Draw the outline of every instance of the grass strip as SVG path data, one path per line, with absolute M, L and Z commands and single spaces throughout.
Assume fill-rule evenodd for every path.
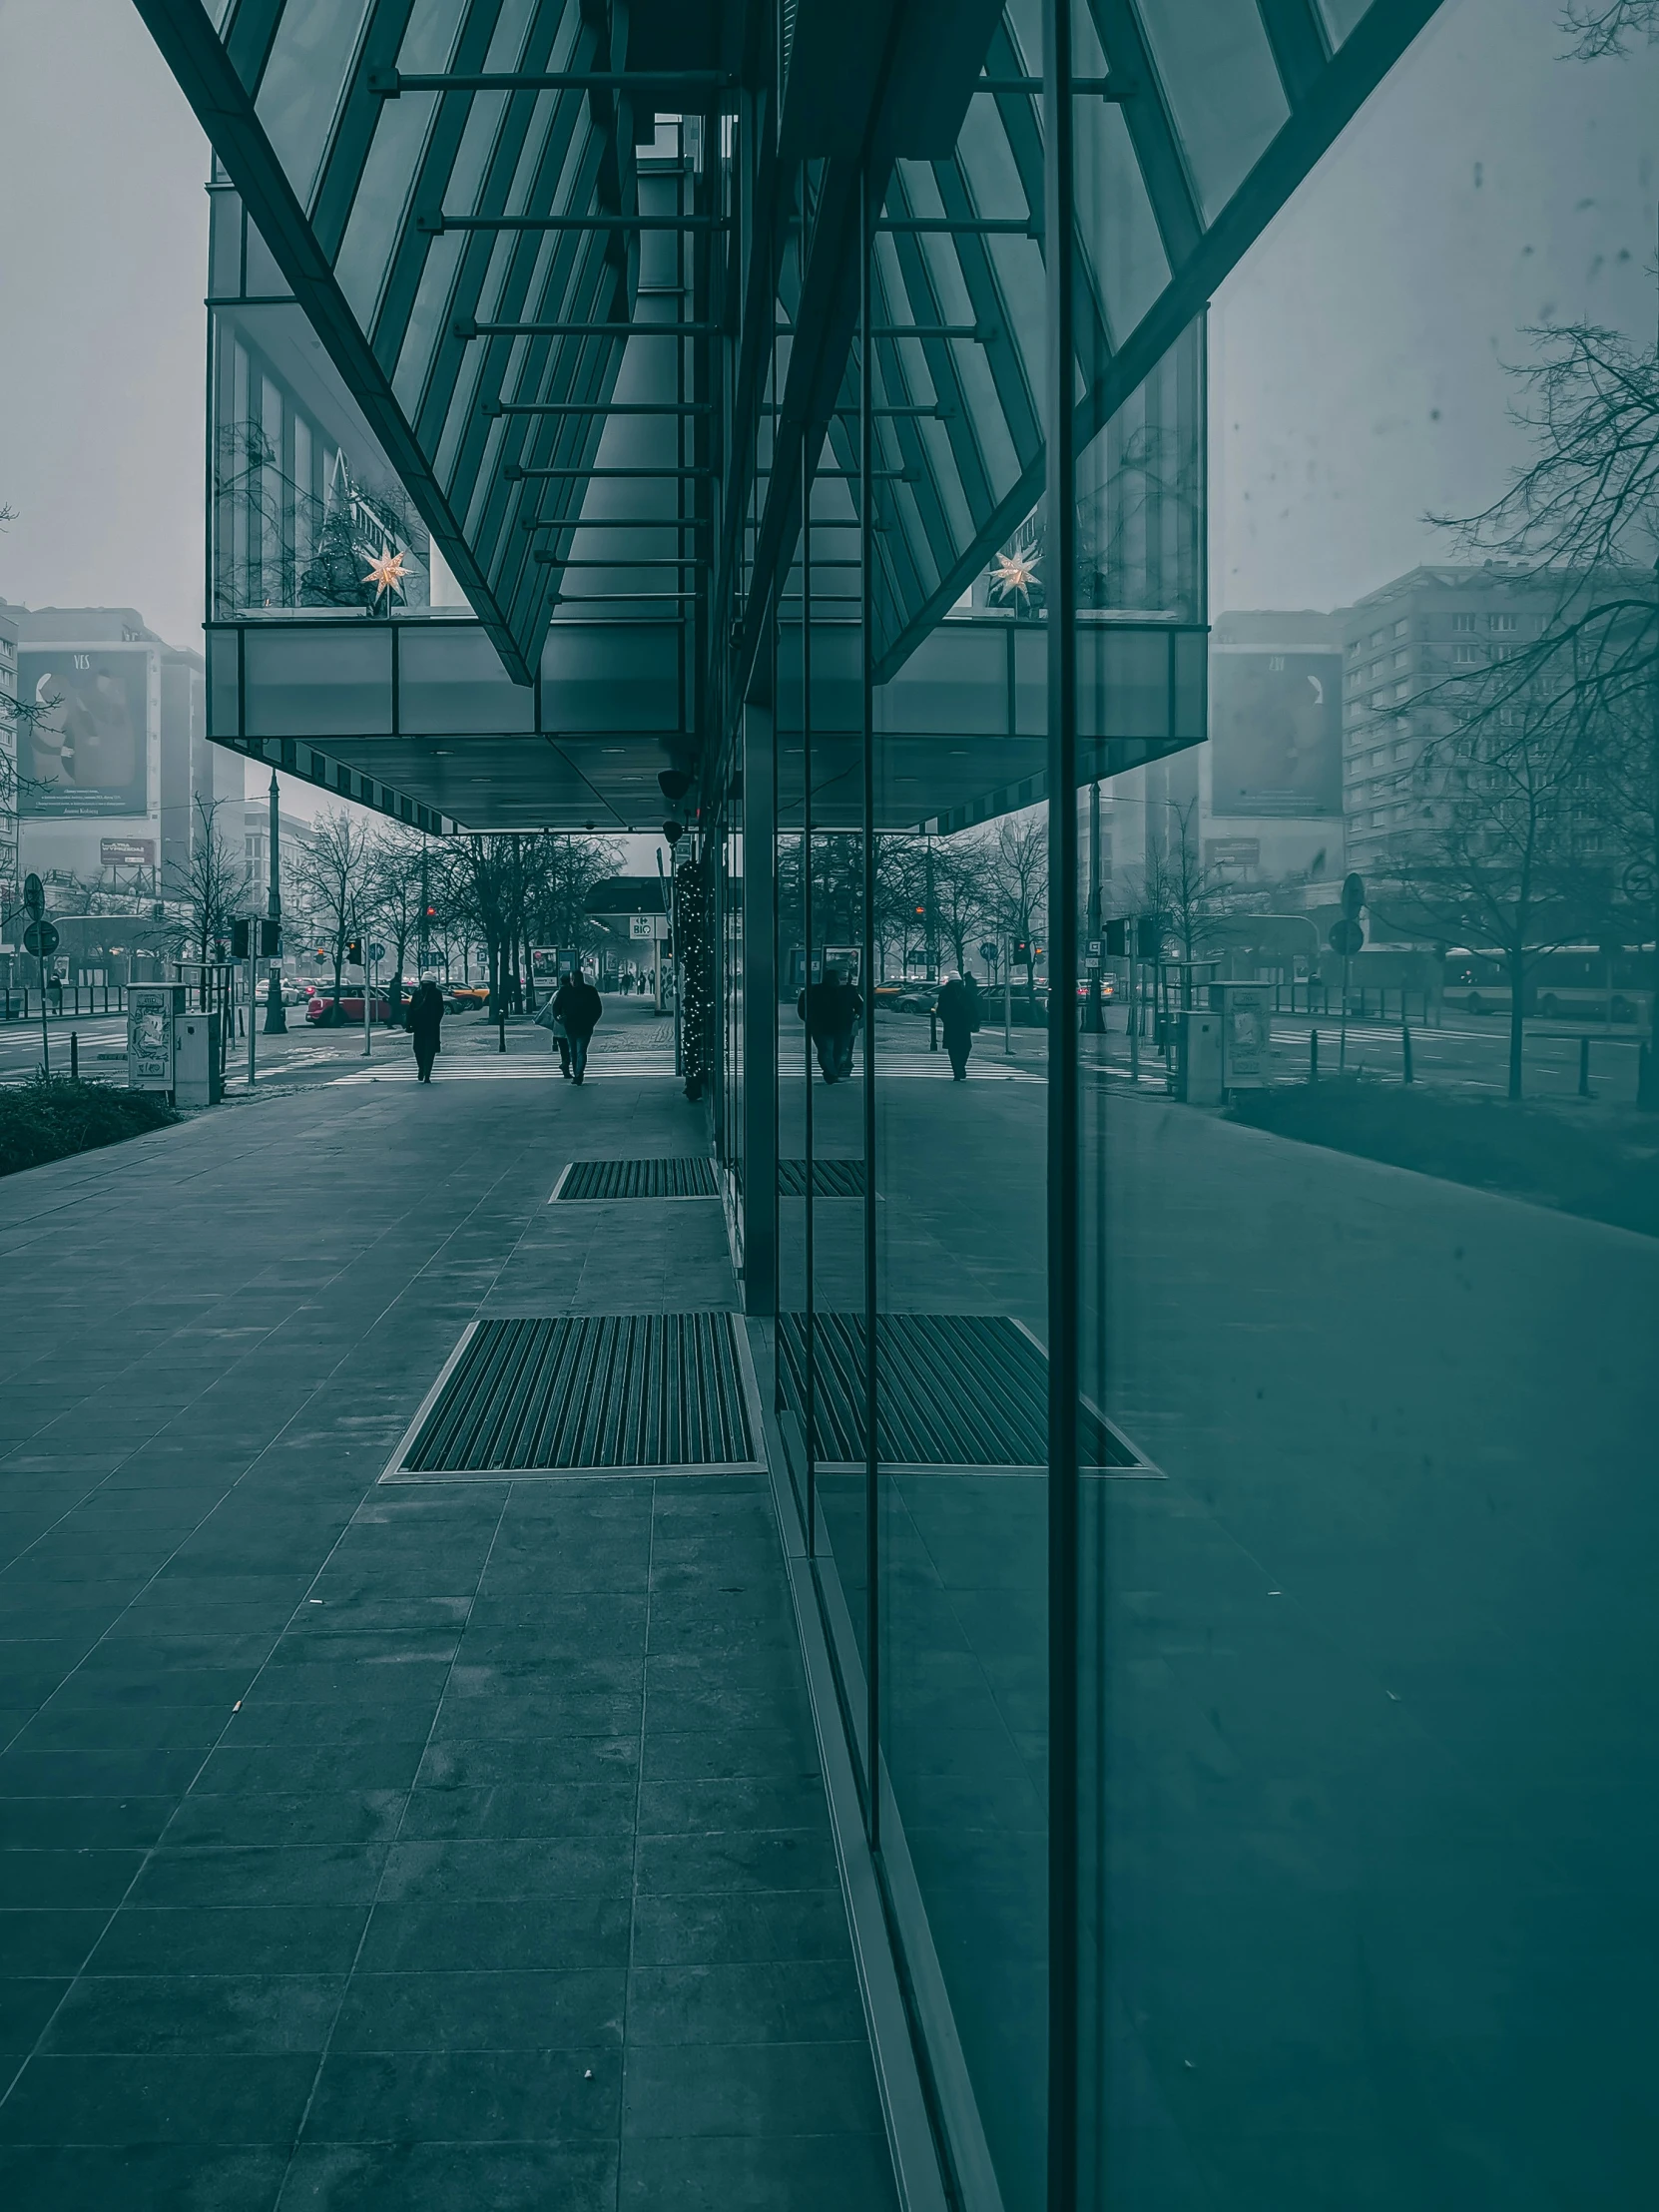
M 1408 1088 L 1348 1079 L 1235 1093 L 1230 1118 L 1279 1136 L 1361 1156 L 1463 1184 L 1522 1198 L 1647 1235 L 1659 1237 L 1659 1129 L 1633 1116 L 1589 1121 L 1568 1108 L 1459 1097 L 1421 1085 Z

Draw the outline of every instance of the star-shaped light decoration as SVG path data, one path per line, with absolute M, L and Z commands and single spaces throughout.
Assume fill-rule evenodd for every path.
M 373 583 L 375 587 L 376 604 L 382 595 L 389 590 L 402 591 L 405 570 L 403 555 L 399 552 L 385 552 L 371 561 L 369 571 L 362 579 L 365 584 Z
M 1036 570 L 1040 562 L 1040 556 L 1019 552 L 998 554 L 990 575 L 990 591 L 1005 601 L 1016 592 L 1028 605 L 1032 585 L 1036 582 Z

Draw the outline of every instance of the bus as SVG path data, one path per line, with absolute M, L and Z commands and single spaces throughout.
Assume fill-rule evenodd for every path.
M 1651 948 L 1606 952 L 1594 946 L 1572 945 L 1535 955 L 1526 966 L 1527 1012 L 1544 1020 L 1648 1025 L 1651 1005 Z M 1511 1000 L 1509 967 L 1502 955 L 1453 947 L 1445 957 L 1442 1001 L 1474 1015 L 1509 1011 Z

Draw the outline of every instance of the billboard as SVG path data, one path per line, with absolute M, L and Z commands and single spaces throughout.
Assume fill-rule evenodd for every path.
M 148 814 L 149 652 L 144 648 L 92 647 L 28 647 L 19 651 L 19 698 L 39 711 L 18 734 L 19 814 L 40 819 L 135 818 Z
M 1342 814 L 1342 759 L 1341 736 L 1342 655 L 1329 650 L 1214 648 L 1210 662 L 1212 781 L 1211 816 L 1292 819 Z
M 100 867 L 116 869 L 126 867 L 153 868 L 156 861 L 156 842 L 152 837 L 103 837 L 100 841 Z

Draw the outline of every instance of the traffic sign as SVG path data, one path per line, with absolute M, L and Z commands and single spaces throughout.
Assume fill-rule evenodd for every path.
M 1360 952 L 1365 942 L 1364 928 L 1356 919 L 1344 918 L 1333 923 L 1328 933 L 1328 940 L 1334 950 L 1343 957 L 1351 957 Z
M 60 933 L 54 923 L 46 919 L 39 919 L 28 923 L 24 935 L 24 947 L 27 952 L 37 957 L 49 959 L 57 952 L 60 942 Z
M 385 948 L 383 944 L 377 941 L 371 941 L 368 948 L 371 960 L 377 962 L 385 958 Z
M 993 940 L 988 939 L 981 942 L 979 949 L 979 954 L 982 960 L 991 964 L 995 964 L 999 957 L 999 945 Z
M 44 912 L 44 891 L 40 876 L 31 871 L 26 878 L 24 893 L 24 903 L 26 912 L 32 917 L 38 919 Z
M 1622 875 L 1622 887 L 1625 897 L 1642 904 L 1650 903 L 1655 896 L 1656 876 L 1653 860 L 1638 857 L 1629 863 Z
M 1351 872 L 1345 879 L 1342 890 L 1342 907 L 1344 916 L 1351 921 L 1357 920 L 1366 903 L 1366 888 L 1363 877 L 1356 872 Z

